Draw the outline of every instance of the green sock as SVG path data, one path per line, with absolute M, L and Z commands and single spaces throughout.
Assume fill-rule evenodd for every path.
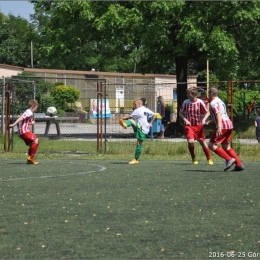
M 137 145 L 135 151 L 135 158 L 137 161 L 140 156 L 142 152 L 142 146 L 141 145 Z
M 125 123 L 127 126 L 128 127 L 130 127 L 132 125 L 132 121 L 130 120 L 126 120 Z

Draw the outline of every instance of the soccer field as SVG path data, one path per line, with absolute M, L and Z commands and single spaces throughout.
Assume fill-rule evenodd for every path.
M 259 162 L 245 162 L 246 170 L 241 172 L 223 171 L 225 162 L 216 162 L 212 167 L 203 161 L 194 166 L 190 161 L 140 161 L 140 165 L 127 165 L 128 161 L 96 160 L 85 160 L 70 157 L 66 159 L 41 159 L 39 165 L 26 165 L 22 159 L 1 159 L 0 192 L 0 259 L 7 259 L 120 259 L 183 259 L 238 258 L 243 255 L 247 259 L 252 259 L 253 252 L 258 260 L 260 256 L 260 200 Z

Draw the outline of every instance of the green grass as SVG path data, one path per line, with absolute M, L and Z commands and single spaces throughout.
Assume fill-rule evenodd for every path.
M 85 159 L 116 159 L 131 160 L 134 154 L 136 142 L 127 140 L 119 142 L 112 142 L 108 139 L 106 146 L 106 152 L 97 153 L 97 141 L 77 140 L 70 140 L 64 139 L 52 140 L 47 138 L 39 137 L 40 143 L 37 158 L 63 158 L 68 153 L 70 153 Z M 155 160 L 189 160 L 190 156 L 188 150 L 185 138 L 182 143 L 177 143 L 164 141 L 147 139 L 143 144 L 143 151 L 140 160 Z M 234 136 L 232 146 L 238 153 L 242 161 L 259 161 L 260 146 L 257 144 L 257 140 L 250 141 L 248 144 L 241 144 L 236 134 Z M 0 152 L 0 158 L 26 158 L 26 153 L 28 148 L 19 137 L 15 137 L 14 142 L 14 150 L 8 153 Z M 199 160 L 205 160 L 205 156 L 199 144 L 195 142 L 195 151 L 196 155 Z M 213 153 L 212 154 L 213 159 L 217 161 L 221 161 L 223 160 Z M 0 146 L 3 145 L 3 139 L 0 138 Z M 105 147 L 105 143 L 103 143 L 103 152 Z
M 127 165 L 134 155 L 135 143 L 128 140 L 121 142 L 112 142 L 108 139 L 106 153 L 98 153 L 96 141 L 62 139 L 56 140 L 40 137 L 40 143 L 37 159 L 40 165 L 25 165 L 27 148 L 21 139 L 15 136 L 14 141 L 14 151 L 0 154 L 1 171 L 0 182 L 0 259 L 159 259 L 210 259 L 210 252 L 245 252 L 245 259 L 251 259 L 249 252 L 259 253 L 260 239 L 259 220 L 259 159 L 260 147 L 255 139 L 253 121 L 241 121 L 236 127 L 232 145 L 239 154 L 246 168 L 244 172 L 223 172 L 224 161 L 213 153 L 214 166 L 207 166 L 205 156 L 199 144 L 195 143 L 195 152 L 200 165 L 191 164 L 186 140 L 180 143 L 167 142 L 147 139 L 144 143 L 139 165 Z M 253 143 L 241 144 L 238 138 L 253 138 Z M 0 144 L 3 148 L 3 138 L 0 138 Z
M 154 161 L 142 160 L 139 165 L 128 165 L 126 160 L 85 160 L 66 156 L 65 159 L 41 159 L 39 165 L 26 165 L 22 159 L 1 159 L 0 200 L 0 245 L 1 259 L 132 259 L 208 259 L 210 252 L 259 252 L 260 238 L 259 234 L 260 186 L 258 162 L 245 162 L 246 170 L 242 172 L 223 172 L 224 163 L 219 161 L 212 166 L 207 165 L 204 159 L 196 166 L 187 161 Z

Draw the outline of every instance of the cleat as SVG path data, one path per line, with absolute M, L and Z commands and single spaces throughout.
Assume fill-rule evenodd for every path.
M 235 166 L 235 168 L 231 171 L 241 171 L 245 169 L 244 165 L 240 165 L 242 166 Z
M 139 162 L 135 159 L 134 159 L 127 164 L 139 164 Z
M 214 164 L 212 159 L 209 159 L 208 162 L 209 165 L 213 165 Z
M 127 129 L 127 125 L 125 123 L 121 118 L 119 121 L 119 124 L 125 129 Z
M 27 164 L 32 164 L 36 165 L 40 163 L 34 160 L 36 159 L 28 157 L 27 160 Z
M 193 157 L 192 160 L 193 164 L 196 165 L 198 164 L 198 160 L 197 162 L 196 157 Z
M 233 158 L 230 160 L 226 160 L 226 168 L 225 166 L 224 171 L 226 171 L 235 163 L 235 159 Z

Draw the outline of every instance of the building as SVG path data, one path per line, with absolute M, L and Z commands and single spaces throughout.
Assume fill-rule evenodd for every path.
M 106 91 L 106 96 L 110 101 L 110 107 L 112 112 L 116 112 L 132 110 L 133 103 L 132 102 L 135 98 L 144 97 L 148 100 L 148 105 L 152 110 L 156 110 L 156 98 L 159 96 L 163 96 L 165 101 L 176 108 L 177 100 L 177 90 L 176 75 L 152 74 L 129 73 L 99 72 L 92 68 L 90 71 L 64 70 L 29 68 L 25 68 L 1 64 L 0 65 L 0 72 L 3 77 L 7 77 L 16 76 L 20 73 L 27 72 L 34 74 L 34 76 L 44 78 L 45 80 L 53 83 L 58 82 L 62 82 L 66 85 L 71 85 L 79 89 L 81 93 L 80 100 L 84 109 L 90 111 L 90 100 L 97 98 L 97 80 L 101 81 L 103 85 L 103 91 Z M 197 76 L 188 76 L 188 87 L 193 86 L 197 86 Z

